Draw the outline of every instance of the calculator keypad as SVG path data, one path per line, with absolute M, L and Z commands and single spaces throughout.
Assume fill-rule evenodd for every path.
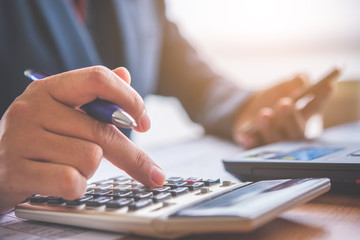
M 176 177 L 172 177 L 168 178 L 163 186 L 154 188 L 149 188 L 131 178 L 124 176 L 120 176 L 118 177 L 96 182 L 89 184 L 85 195 L 78 199 L 72 200 L 66 200 L 60 197 L 35 195 L 30 198 L 30 204 L 40 205 L 45 204 L 53 206 L 65 206 L 68 208 L 83 206 L 90 208 L 104 207 L 109 210 L 121 209 L 127 207 L 129 211 L 135 211 L 157 203 L 163 203 L 163 206 L 175 204 L 167 201 L 198 191 L 196 194 L 206 194 L 211 192 L 211 187 L 220 183 L 220 179 L 205 179 L 193 177 L 188 178 Z

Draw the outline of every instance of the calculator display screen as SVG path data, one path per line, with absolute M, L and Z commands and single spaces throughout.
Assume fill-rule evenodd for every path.
M 289 160 L 307 161 L 319 158 L 333 153 L 338 151 L 343 150 L 343 148 L 327 147 L 307 147 L 309 148 L 305 148 L 294 151 L 289 153 L 281 154 L 268 158 L 268 159 Z
M 256 182 L 256 183 L 234 190 L 230 192 L 206 201 L 197 205 L 188 207 L 179 211 L 169 217 L 199 217 L 222 216 L 239 216 L 248 215 L 246 213 L 253 210 L 246 208 L 250 206 L 256 211 L 271 202 L 261 201 L 263 197 L 271 195 L 272 193 L 289 190 L 290 187 L 308 181 L 305 179 L 292 179 L 290 180 L 277 180 Z M 261 205 L 253 204 L 255 199 L 259 201 Z
M 312 160 L 329 155 L 330 154 L 337 152 L 344 149 L 345 148 L 333 147 L 305 147 L 307 148 L 302 148 L 288 152 L 270 151 L 265 151 L 254 154 L 247 156 L 249 158 L 257 158 L 279 160 L 285 160 L 290 161 L 288 160 L 301 161 L 308 161 Z

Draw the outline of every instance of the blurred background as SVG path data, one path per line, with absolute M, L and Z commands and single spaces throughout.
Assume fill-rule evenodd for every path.
M 297 73 L 306 73 L 314 82 L 329 71 L 332 66 L 339 65 L 343 67 L 343 73 L 337 85 L 334 96 L 324 111 L 325 127 L 331 126 L 344 122 L 359 119 L 360 66 L 360 0 L 289 0 L 187 0 L 171 1 L 166 1 L 168 18 L 179 26 L 180 31 L 198 51 L 200 55 L 215 71 L 240 85 L 242 87 L 254 90 L 265 88 L 290 77 Z M 174 99 L 151 96 L 146 100 L 149 113 L 152 119 L 152 129 L 146 134 L 134 134 L 134 141 L 145 148 L 198 136 L 203 133 L 202 128 L 191 122 L 183 111 L 179 103 Z M 155 134 L 157 140 L 153 141 Z

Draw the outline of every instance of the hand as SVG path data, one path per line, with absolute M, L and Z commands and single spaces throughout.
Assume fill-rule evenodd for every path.
M 245 106 L 236 119 L 233 130 L 233 136 L 235 141 L 246 149 L 255 147 L 283 140 L 288 140 L 303 139 L 307 120 L 314 114 L 318 112 L 330 97 L 332 90 L 332 85 L 330 84 L 320 89 L 314 94 L 312 99 L 302 108 L 298 108 L 291 98 L 305 89 L 309 84 L 306 76 L 298 75 L 292 79 L 281 83 L 273 87 L 254 95 Z
M 80 197 L 86 192 L 86 180 L 90 178 L 98 167 L 100 160 L 104 157 L 136 179 L 149 187 L 155 187 L 163 184 L 165 177 L 160 169 L 144 152 L 139 149 L 124 135 L 117 128 L 112 125 L 97 121 L 76 108 L 97 98 L 107 100 L 119 106 L 131 115 L 138 125 L 135 130 L 142 132 L 150 129 L 150 122 L 142 99 L 130 86 L 130 76 L 126 69 L 120 68 L 113 71 L 101 66 L 96 66 L 63 73 L 33 82 L 28 87 L 9 107 L 0 122 L 0 214 L 11 210 L 14 206 L 33 194 L 60 196 L 67 199 L 75 199 Z

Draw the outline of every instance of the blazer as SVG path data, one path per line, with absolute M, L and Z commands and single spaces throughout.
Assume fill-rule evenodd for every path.
M 66 0 L 0 0 L 0 115 L 2 115 L 14 99 L 24 91 L 29 82 L 23 75 L 23 71 L 29 68 L 53 74 L 78 68 L 100 64 L 112 69 L 122 65 L 128 68 L 132 77 L 132 87 L 143 97 L 149 94 L 158 94 L 178 98 L 192 120 L 203 125 L 207 133 L 219 135 L 227 138 L 231 137 L 231 126 L 235 116 L 251 93 L 240 89 L 232 83 L 216 75 L 199 57 L 196 51 L 180 34 L 177 27 L 166 18 L 164 1 L 134 0 L 130 1 L 114 0 L 88 0 L 86 21 L 82 22 L 77 18 L 71 2 Z

